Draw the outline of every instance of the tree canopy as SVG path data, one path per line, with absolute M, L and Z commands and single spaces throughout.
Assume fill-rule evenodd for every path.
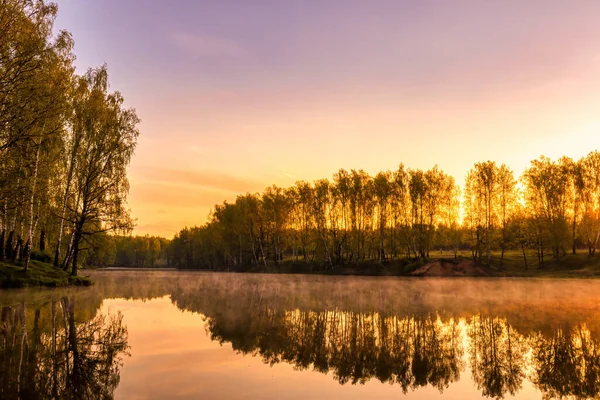
M 476 261 L 490 264 L 490 252 L 499 252 L 502 260 L 506 251 L 512 249 L 522 251 L 526 268 L 532 261 L 526 258 L 529 251 L 536 252 L 538 265 L 543 268 L 545 254 L 558 261 L 568 253 L 584 247 L 593 257 L 600 235 L 600 153 L 595 151 L 577 161 L 564 157 L 555 161 L 543 156 L 531 162 L 530 166 L 518 180 L 508 166 L 491 161 L 477 162 L 467 174 L 464 190 L 457 186 L 454 179 L 436 166 L 429 170 L 410 169 L 401 164 L 396 171 L 382 171 L 373 176 L 362 170 L 339 170 L 331 180 L 323 179 L 312 182 L 300 181 L 290 188 L 271 186 L 262 193 L 249 193 L 238 196 L 235 201 L 216 205 L 205 225 L 182 229 L 173 239 L 169 248 L 169 260 L 173 265 L 184 268 L 246 270 L 260 265 L 278 265 L 283 261 L 308 264 L 317 263 L 328 269 L 367 262 L 384 263 L 401 259 L 430 259 L 432 250 L 449 251 L 456 257 L 459 250 L 470 251 Z
M 130 231 L 133 225 L 125 204 L 129 187 L 126 172 L 137 142 L 139 120 L 134 109 L 125 108 L 123 96 L 118 92 L 110 92 L 107 66 L 91 69 L 81 76 L 75 73 L 72 35 L 64 30 L 55 34 L 53 27 L 58 9 L 57 5 L 43 0 L 5 0 L 0 4 L 0 260 L 20 261 L 27 270 L 31 256 L 40 257 L 47 252 L 52 253 L 56 267 L 70 268 L 73 275 L 77 274 L 80 252 L 88 250 L 95 241 L 92 237 L 100 233 Z

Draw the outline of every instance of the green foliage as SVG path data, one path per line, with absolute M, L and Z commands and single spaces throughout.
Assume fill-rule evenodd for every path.
M 58 10 L 57 4 L 41 0 L 6 0 L 0 4 L 0 260 L 20 261 L 26 271 L 32 259 L 49 261 L 45 250 L 51 254 L 56 268 L 70 266 L 73 276 L 77 273 L 80 252 L 91 250 L 101 263 L 112 263 L 110 247 L 103 251 L 98 235 L 111 231 L 127 232 L 133 227 L 129 212 L 124 206 L 129 187 L 126 171 L 136 145 L 139 119 L 134 110 L 125 108 L 123 96 L 118 92 L 109 93 L 108 72 L 106 66 L 88 70 L 82 77 L 75 74 L 72 36 L 67 32 L 54 32 L 53 27 Z
M 401 164 L 398 170 L 382 172 L 373 177 L 362 171 L 341 170 L 334 175 L 332 183 L 326 178 L 313 183 L 301 182 L 285 190 L 275 186 L 267 188 L 263 194 L 248 194 L 238 197 L 235 203 L 225 203 L 216 206 L 206 226 L 183 229 L 172 241 L 169 251 L 170 264 L 181 268 L 193 268 L 219 270 L 249 270 L 261 265 L 266 269 L 269 264 L 296 263 L 314 264 L 331 272 L 343 265 L 370 265 L 385 264 L 405 257 L 426 258 L 432 248 L 447 247 L 458 249 L 458 221 L 459 191 L 451 178 L 436 167 L 429 171 L 406 171 Z M 444 229 L 451 233 L 449 242 L 437 240 L 435 233 Z
M 52 261 L 52 256 L 46 252 L 44 251 L 32 251 L 31 255 L 31 259 L 39 261 L 45 263 L 51 263 Z
M 520 253 L 521 268 L 526 269 L 533 265 L 543 269 L 550 252 L 553 260 L 560 262 L 570 250 L 574 253 L 582 246 L 588 246 L 588 255 L 594 255 L 600 235 L 600 153 L 594 152 L 577 162 L 564 157 L 555 162 L 544 157 L 534 161 L 521 178 L 523 192 L 517 186 L 517 181 L 509 167 L 489 161 L 477 163 L 468 174 L 462 202 L 463 217 L 461 222 L 461 191 L 452 178 L 436 167 L 426 171 L 405 169 L 402 163 L 397 170 L 380 172 L 373 177 L 361 170 L 339 170 L 330 181 L 324 178 L 311 183 L 300 181 L 290 188 L 268 187 L 263 194 L 239 195 L 235 202 L 217 205 L 204 226 L 182 229 L 169 245 L 168 256 L 169 264 L 179 268 L 244 271 L 273 269 L 282 272 L 288 268 L 285 264 L 303 263 L 317 266 L 317 270 L 334 272 L 341 267 L 367 265 L 374 262 L 382 264 L 408 259 L 407 271 L 439 253 L 442 258 L 449 250 L 455 258 L 462 252 L 468 250 L 475 261 L 492 265 L 495 254 L 500 253 L 500 265 L 509 251 Z

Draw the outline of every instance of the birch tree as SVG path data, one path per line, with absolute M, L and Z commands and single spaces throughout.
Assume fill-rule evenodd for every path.
M 123 105 L 123 98 L 119 92 L 108 93 L 108 70 L 104 66 L 98 69 L 91 69 L 86 73 L 87 91 L 81 107 L 74 110 L 76 117 L 82 121 L 82 128 L 80 142 L 73 161 L 74 165 L 72 199 L 68 204 L 69 213 L 64 219 L 73 225 L 73 250 L 71 274 L 77 276 L 78 258 L 83 238 L 96 233 L 132 229 L 132 223 L 129 213 L 124 207 L 129 187 L 126 170 L 133 155 L 139 133 L 137 127 L 140 121 L 133 109 L 126 109 Z

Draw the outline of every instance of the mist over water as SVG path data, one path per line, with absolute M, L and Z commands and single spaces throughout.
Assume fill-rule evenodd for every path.
M 598 321 L 600 280 L 583 280 L 430 278 L 417 279 L 177 272 L 111 272 L 93 272 L 94 287 L 81 289 L 1 291 L 0 352 L 0 398 L 87 398 L 100 392 L 104 398 L 330 398 L 335 397 L 354 398 L 375 397 L 444 398 L 595 398 L 600 396 L 600 325 Z

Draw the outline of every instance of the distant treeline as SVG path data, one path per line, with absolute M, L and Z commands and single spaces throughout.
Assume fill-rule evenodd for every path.
M 459 250 L 468 250 L 476 261 L 489 264 L 492 251 L 502 259 L 508 249 L 518 250 L 522 254 L 525 269 L 534 262 L 542 268 L 548 258 L 558 261 L 568 254 L 583 249 L 594 257 L 600 235 L 600 153 L 596 151 L 577 161 L 564 157 L 555 161 L 543 156 L 533 162 L 518 180 L 507 166 L 490 161 L 476 163 L 467 175 L 465 187 L 461 190 L 452 178 L 436 167 L 426 171 L 405 168 L 401 163 L 396 171 L 385 171 L 372 176 L 361 170 L 339 170 L 331 180 L 323 179 L 311 183 L 301 181 L 286 189 L 272 185 L 261 194 L 239 195 L 235 202 L 216 205 L 205 226 L 182 229 L 170 243 L 169 258 L 171 265 L 183 268 L 246 270 L 257 266 L 278 265 L 283 262 L 314 263 L 330 268 L 340 265 L 368 262 L 384 263 L 401 259 L 428 259 L 432 251 L 444 249 L 456 255 Z
M 147 236 L 124 236 L 98 235 L 94 243 L 85 254 L 84 262 L 85 266 L 100 267 L 108 266 L 115 267 L 137 267 L 142 268 L 165 267 L 169 266 L 168 250 L 170 241 L 164 238 L 146 235 Z
M 20 262 L 27 270 L 31 257 L 50 258 L 57 268 L 70 269 L 74 276 L 81 261 L 80 253 L 94 245 L 96 235 L 110 232 L 130 231 L 133 225 L 125 204 L 129 187 L 126 172 L 137 142 L 139 120 L 134 109 L 125 109 L 123 96 L 118 92 L 109 92 L 108 72 L 105 66 L 77 76 L 74 66 L 74 42 L 70 32 L 63 31 L 53 34 L 53 26 L 58 10 L 57 4 L 42 0 L 5 0 L 0 2 L 0 261 Z

